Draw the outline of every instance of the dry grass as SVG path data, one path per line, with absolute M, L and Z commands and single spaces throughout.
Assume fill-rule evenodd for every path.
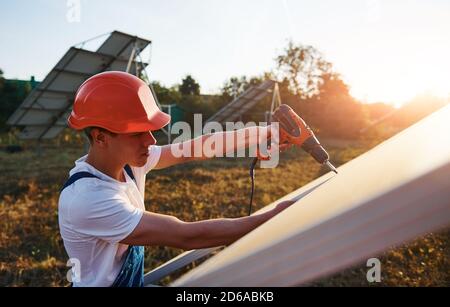
M 75 159 L 82 155 L 82 149 L 47 148 L 39 158 L 36 152 L 29 151 L 13 154 L 0 153 L 0 188 L 0 216 L 2 223 L 0 227 L 0 286 L 67 286 L 65 278 L 67 257 L 58 231 L 57 216 L 58 191 Z M 148 210 L 177 216 L 181 219 L 189 221 L 221 217 L 236 217 L 246 215 L 248 208 L 250 182 L 248 173 L 249 159 L 218 159 L 200 163 L 194 163 L 170 169 L 150 172 L 146 185 L 146 202 Z M 382 255 L 382 286 L 448 286 L 450 278 L 449 249 L 450 232 L 431 234 L 402 247 L 394 249 Z M 254 210 L 267 204 L 296 189 L 326 172 L 308 156 L 298 150 L 292 150 L 282 155 L 280 166 L 274 169 L 256 169 L 257 188 L 254 203 Z M 311 284 L 317 286 L 367 286 L 366 276 L 367 268 L 364 264 Z M 352 142 L 330 144 L 327 148 L 336 165 L 343 164 L 364 152 L 375 144 Z M 182 252 L 177 249 L 161 247 L 149 247 L 146 254 L 146 269 L 154 268 Z M 171 278 L 166 278 L 161 284 L 167 284 Z

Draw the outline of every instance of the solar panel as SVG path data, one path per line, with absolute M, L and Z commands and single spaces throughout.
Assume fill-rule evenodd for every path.
M 367 260 L 392 247 L 421 235 L 450 225 L 450 143 L 447 135 L 450 130 L 450 106 L 447 106 L 364 154 L 340 167 L 338 176 L 328 173 L 261 210 L 268 210 L 281 201 L 294 198 L 299 200 L 295 204 L 174 282 L 172 286 L 294 286 L 303 284 Z
M 136 44 L 136 47 L 141 51 L 145 49 L 151 42 L 148 40 L 117 31 L 114 31 L 106 41 L 98 48 L 97 52 L 99 53 L 111 55 L 116 57 L 119 56 L 123 58 L 128 60 L 130 58 L 133 48 L 133 44 Z
M 111 70 L 118 71 L 126 71 L 134 48 L 138 49 L 138 53 L 146 48 L 151 42 L 147 40 L 116 31 L 114 31 L 98 49 L 94 52 L 79 48 L 71 47 L 39 85 L 33 90 L 19 107 L 10 117 L 7 122 L 10 126 L 25 126 L 18 137 L 24 139 L 48 139 L 56 137 L 66 126 L 66 120 L 69 116 L 76 90 L 88 78 L 98 73 Z M 131 63 L 129 72 L 136 75 L 138 70 L 146 67 L 147 63 L 141 63 L 133 59 Z
M 253 86 L 248 89 L 243 93 L 231 102 L 222 108 L 208 119 L 207 122 L 215 121 L 221 123 L 238 121 L 239 117 L 244 114 L 249 110 L 257 103 L 268 95 L 271 95 L 276 82 L 272 80 L 266 80 L 258 86 Z

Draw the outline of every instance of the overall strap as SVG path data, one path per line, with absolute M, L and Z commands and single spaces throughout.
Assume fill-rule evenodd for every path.
M 69 178 L 62 187 L 61 192 L 66 188 L 77 181 L 83 178 L 95 178 L 100 179 L 99 177 L 92 174 L 88 172 L 78 172 L 69 177 Z M 136 183 L 136 181 L 133 173 L 131 168 L 127 163 L 124 168 L 126 172 L 132 180 Z
M 124 168 L 126 172 L 132 180 L 136 182 L 134 175 L 130 166 L 127 163 Z
M 61 190 L 61 192 L 67 187 L 69 186 L 80 179 L 85 178 L 96 178 L 100 179 L 98 177 L 88 172 L 78 172 L 69 177 L 69 178 L 65 183 Z
M 118 275 L 112 285 L 112 287 L 144 287 L 144 246 L 129 246 L 127 251 L 127 255 L 125 260 Z

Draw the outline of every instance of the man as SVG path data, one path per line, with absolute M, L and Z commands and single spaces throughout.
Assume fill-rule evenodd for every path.
M 78 90 L 68 123 L 71 128 L 85 131 L 89 139 L 90 147 L 88 154 L 78 160 L 61 192 L 59 200 L 59 226 L 67 253 L 78 267 L 73 269 L 73 286 L 143 286 L 144 245 L 163 245 L 189 250 L 230 244 L 266 221 L 292 204 L 292 202 L 283 202 L 274 209 L 258 215 L 232 219 L 216 219 L 194 222 L 184 222 L 174 217 L 146 211 L 144 204 L 145 180 L 146 173 L 153 169 L 160 169 L 189 161 L 206 159 L 212 153 L 203 154 L 199 157 L 178 157 L 173 154 L 172 145 L 158 146 L 151 132 L 162 128 L 170 122 L 170 116 L 160 111 L 148 86 L 139 78 L 123 72 L 105 72 L 94 76 L 83 83 Z M 236 142 L 233 150 L 253 145 L 248 137 Z M 209 137 L 224 138 L 227 133 L 217 133 L 199 137 L 196 141 L 205 142 Z M 194 147 L 195 140 L 190 140 L 181 145 Z M 269 127 L 251 127 L 259 132 Z

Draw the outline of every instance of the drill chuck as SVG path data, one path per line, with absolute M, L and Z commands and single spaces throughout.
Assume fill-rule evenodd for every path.
M 321 145 L 315 136 L 311 136 L 303 143 L 301 147 L 313 157 L 318 163 L 322 164 L 326 163 L 329 159 L 329 155 Z

